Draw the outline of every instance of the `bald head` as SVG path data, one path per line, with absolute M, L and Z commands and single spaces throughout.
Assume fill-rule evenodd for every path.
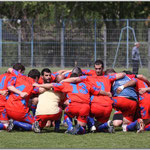
M 66 77 L 63 75 L 57 75 L 56 80 L 57 84 L 58 83 Z

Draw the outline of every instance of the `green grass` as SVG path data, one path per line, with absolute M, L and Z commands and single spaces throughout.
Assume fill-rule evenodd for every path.
M 10 133 L 4 131 L 0 133 L 0 137 L 1 141 L 0 144 L 0 148 L 34 148 L 38 149 L 45 148 L 74 148 L 93 148 L 91 149 L 98 148 L 108 148 L 106 149 L 113 148 L 150 148 L 149 137 L 150 139 L 150 133 L 146 132 L 138 134 L 134 132 L 128 132 L 124 133 L 124 132 L 118 130 L 115 134 L 103 133 L 91 133 L 83 135 L 72 135 L 61 133 L 57 133 L 53 132 L 53 127 L 50 128 L 52 129 L 46 129 L 45 133 L 36 134 L 32 132 L 27 132 L 13 131 Z M 63 133 L 65 131 L 64 127 L 61 127 Z
M 138 134 L 134 132 L 129 132 L 125 133 L 121 131 L 121 128 L 116 128 L 116 132 L 115 134 L 103 133 L 91 133 L 83 135 L 73 135 L 65 134 L 66 127 L 60 126 L 61 131 L 60 133 L 56 133 L 53 131 L 53 127 L 44 129 L 44 133 L 36 134 L 32 132 L 30 132 L 12 131 L 11 133 L 4 131 L 0 132 L 0 148 L 6 148 L 4 149 L 13 148 L 22 148 L 20 149 L 29 148 L 43 149 L 46 148 L 76 148 L 84 148 L 88 149 L 92 148 L 93 149 L 98 148 L 96 149 L 102 148 L 111 149 L 120 148 L 118 149 L 129 148 L 142 148 L 140 149 L 146 148 L 150 148 L 150 141 L 149 143 L 150 136 L 150 132 L 147 131 L 143 133 Z M 140 69 L 139 73 L 143 74 L 149 78 L 150 80 L 150 76 L 146 68 Z M 6 66 L 6 68 L 2 68 L 0 69 L 0 73 L 4 73 L 7 68 Z M 117 73 L 118 72 L 124 70 L 124 68 L 116 68 Z M 51 68 L 52 71 L 56 71 L 61 68 Z M 32 68 L 27 68 L 26 73 L 31 69 Z M 42 68 L 37 68 L 41 71 Z

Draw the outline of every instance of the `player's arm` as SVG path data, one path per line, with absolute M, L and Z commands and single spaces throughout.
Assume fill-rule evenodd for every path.
M 150 81 L 147 79 L 148 78 L 143 75 L 136 75 L 137 78 L 147 83 L 148 85 L 149 87 L 150 85 Z
M 144 94 L 146 92 L 150 92 L 150 87 L 146 88 L 140 88 L 139 90 L 139 94 Z
M 14 72 L 13 71 L 13 68 L 8 68 L 7 72 L 10 73 Z
M 102 95 L 112 97 L 112 96 L 111 92 L 108 92 L 101 90 L 98 88 L 94 86 L 92 86 L 91 90 L 90 90 L 93 95 Z
M 40 87 L 42 89 L 40 90 L 44 90 L 42 88 L 46 89 L 47 90 L 51 89 L 52 87 L 53 89 L 53 83 L 48 83 L 42 84 L 34 83 L 33 86 Z
M 47 90 L 45 88 L 39 87 L 39 93 L 41 94 L 45 92 Z
M 20 76 L 24 75 L 23 74 L 12 68 L 8 68 L 7 72 L 10 73 L 16 77 Z
M 28 95 L 28 93 L 24 92 L 23 92 L 19 90 L 13 86 L 8 86 L 8 90 L 17 94 L 18 94 L 23 98 L 27 97 Z
M 64 75 L 68 73 L 72 72 L 72 70 L 66 70 L 60 74 Z
M 0 94 L 4 96 L 7 96 L 8 94 L 8 90 L 2 90 L 1 92 L 0 90 Z
M 60 70 L 56 72 L 59 74 L 63 74 L 73 71 L 71 70 Z
M 116 73 L 116 80 L 121 79 L 121 78 L 125 77 L 126 73 L 122 72 L 120 73 Z
M 102 90 L 100 90 L 98 95 L 104 95 L 105 96 L 112 97 L 112 96 L 111 92 L 107 92 Z
M 122 92 L 124 88 L 131 87 L 131 86 L 135 86 L 136 85 L 136 81 L 137 80 L 133 79 L 129 81 L 123 85 L 119 86 L 116 91 L 118 94 Z
M 72 83 L 76 83 L 81 82 L 81 81 L 80 77 L 70 77 L 72 78 L 65 79 L 60 82 L 60 83 L 67 82 Z

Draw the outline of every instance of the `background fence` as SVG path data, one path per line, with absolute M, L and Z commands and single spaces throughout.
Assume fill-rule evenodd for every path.
M 135 42 L 137 41 L 141 43 L 140 49 L 141 63 L 143 67 L 148 67 L 150 59 L 150 47 L 149 49 L 150 41 L 150 20 L 143 19 L 134 20 L 136 19 L 110 20 L 55 20 L 51 21 L 47 20 L 19 20 L 14 19 L 12 20 L 0 19 L 0 66 L 9 66 L 17 62 L 22 62 L 25 66 L 38 67 L 43 67 L 47 66 L 52 67 L 56 66 L 61 68 L 75 66 L 76 64 L 82 67 L 89 67 L 93 64 L 96 59 L 100 59 L 104 61 L 105 68 L 110 67 L 124 67 L 128 68 L 132 65 L 131 58 L 131 52 Z

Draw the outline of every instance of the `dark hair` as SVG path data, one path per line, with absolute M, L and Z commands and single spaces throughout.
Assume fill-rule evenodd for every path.
M 94 66 L 97 65 L 102 65 L 103 69 L 104 68 L 104 64 L 102 60 L 96 60 L 94 64 Z
M 110 73 L 116 73 L 116 71 L 112 68 L 108 69 L 105 70 L 105 75 L 108 75 Z
M 40 76 L 40 72 L 36 69 L 31 69 L 28 74 L 28 77 L 30 77 L 34 79 L 36 79 L 37 76 L 39 79 Z
M 124 70 L 123 72 L 127 74 L 134 74 L 132 72 L 128 70 Z
M 51 73 L 51 70 L 49 68 L 45 68 L 41 71 L 41 75 L 44 75 L 44 72 L 49 73 Z
M 18 70 L 25 71 L 25 66 L 20 63 L 17 63 L 13 65 L 13 69 L 17 70 L 18 72 Z
M 76 73 L 72 73 L 70 77 L 77 77 L 80 76 Z
M 83 74 L 81 68 L 79 67 L 75 67 L 72 69 L 72 73 L 76 73 L 79 77 L 80 76 Z

